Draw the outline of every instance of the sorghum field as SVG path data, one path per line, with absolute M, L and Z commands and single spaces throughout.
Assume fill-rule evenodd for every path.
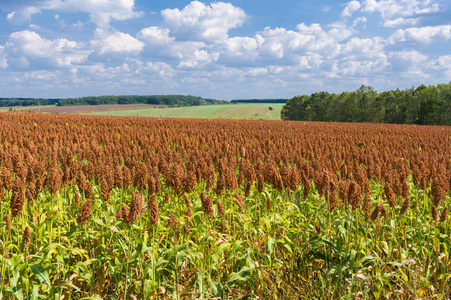
M 0 196 L 0 233 L 1 273 L 0 298 L 9 299 L 370 299 L 447 299 L 451 292 L 450 234 L 448 217 L 449 195 L 451 184 L 451 128 L 368 124 L 179 119 L 159 119 L 0 113 Z

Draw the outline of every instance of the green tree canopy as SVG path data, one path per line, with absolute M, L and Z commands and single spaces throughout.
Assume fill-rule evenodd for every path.
M 404 90 L 392 90 L 378 93 L 370 86 L 363 85 L 353 92 L 343 92 L 339 94 L 330 94 L 326 92 L 319 92 L 308 95 L 297 96 L 287 100 L 286 104 L 281 110 L 281 120 L 327 121 L 346 122 L 365 122 L 433 125 L 451 125 L 451 83 L 426 86 L 422 85 L 415 89 L 411 88 Z

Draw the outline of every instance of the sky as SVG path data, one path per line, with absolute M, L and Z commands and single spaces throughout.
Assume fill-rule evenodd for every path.
M 164 1 L 128 0 L 0 0 L 0 97 L 26 97 L 59 98 L 106 95 L 134 95 L 179 94 L 226 100 L 249 98 L 286 98 L 322 91 L 335 92 L 352 91 L 366 84 L 380 92 L 393 89 L 404 89 L 425 84 L 449 83 L 451 79 L 451 2 L 447 0 L 355 0 L 342 2 L 334 0 L 236 0 L 223 2 L 168 0 Z

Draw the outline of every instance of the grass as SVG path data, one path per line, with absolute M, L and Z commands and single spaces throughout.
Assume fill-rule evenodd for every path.
M 150 117 L 188 118 L 210 118 L 239 119 L 252 119 L 275 120 L 280 120 L 280 113 L 284 104 L 236 104 L 232 105 L 219 105 L 197 106 L 187 107 L 139 109 L 115 111 L 90 112 L 85 114 L 93 115 L 114 116 L 127 116 Z M 273 108 L 273 110 L 269 110 L 269 106 Z
M 31 109 L 41 108 L 42 109 L 53 107 L 57 106 L 55 105 L 42 105 L 40 106 L 22 106 L 4 107 L 0 107 L 0 112 L 6 112 L 10 110 L 11 108 L 16 111 L 24 111 L 26 112 Z

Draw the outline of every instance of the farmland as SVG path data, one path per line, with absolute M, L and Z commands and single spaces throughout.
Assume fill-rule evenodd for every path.
M 204 118 L 245 119 L 280 120 L 280 113 L 284 104 L 276 103 L 268 103 L 264 104 L 258 104 L 210 105 L 196 106 L 149 109 L 137 109 L 110 111 L 102 111 L 85 113 L 92 115 L 115 116 L 127 116 L 150 117 L 186 118 Z M 274 109 L 269 110 L 269 106 Z
M 0 234 L 1 276 L 0 297 L 7 299 L 182 299 L 205 298 L 228 299 L 361 299 L 403 298 L 408 299 L 443 299 L 450 295 L 451 266 L 449 249 L 450 239 L 448 212 L 451 183 L 451 127 L 430 126 L 233 120 L 171 119 L 33 114 L 32 113 L 0 113 L 0 196 Z
M 52 105 L 40 106 L 25 106 L 6 108 L 0 109 L 0 111 L 7 111 L 11 109 L 15 111 L 22 112 L 34 112 L 60 114 L 76 114 L 94 112 L 98 112 L 98 111 L 111 113 L 111 111 L 124 110 L 130 110 L 143 109 L 145 108 L 150 109 L 160 107 L 166 107 L 166 105 L 136 104 L 110 104 L 108 105 L 89 105 L 67 106 L 58 106 Z

